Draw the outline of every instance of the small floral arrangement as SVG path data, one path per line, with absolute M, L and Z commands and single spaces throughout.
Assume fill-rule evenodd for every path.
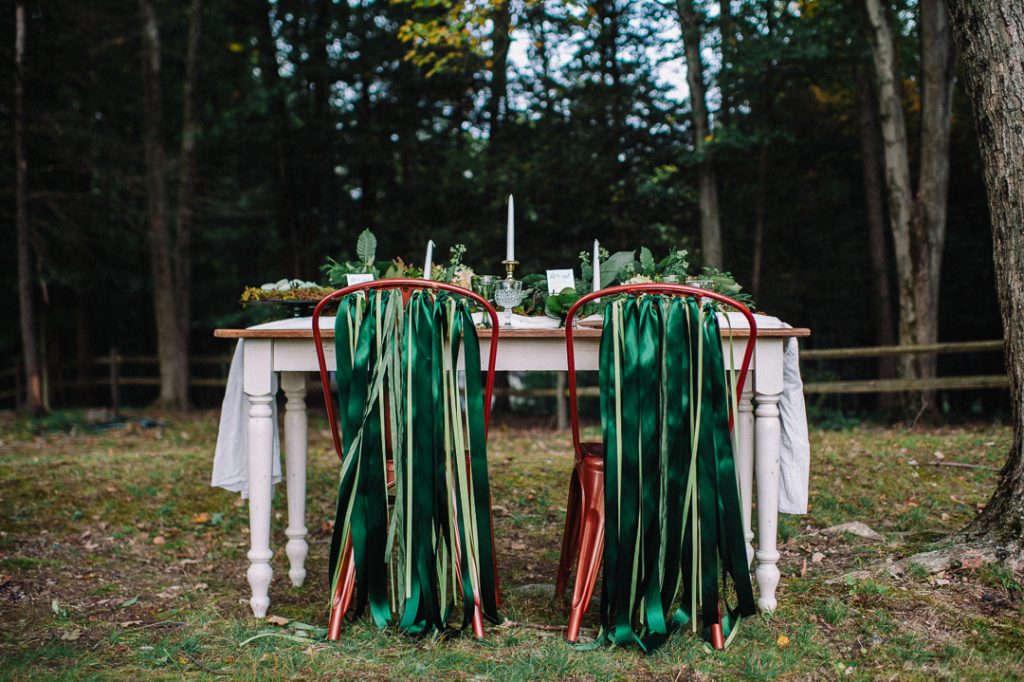
M 243 305 L 252 302 L 309 301 L 315 301 L 319 300 L 331 292 L 331 288 L 325 287 L 317 283 L 295 279 L 283 279 L 273 283 L 266 283 L 258 287 L 248 287 L 243 290 L 240 301 Z

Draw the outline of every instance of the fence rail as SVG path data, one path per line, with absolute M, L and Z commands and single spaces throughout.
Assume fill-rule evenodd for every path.
M 975 390 L 1006 389 L 1009 384 L 1007 375 L 974 375 L 908 379 L 896 378 L 809 382 L 803 386 L 806 394 L 854 394 L 908 392 L 930 390 Z M 107 375 L 54 382 L 54 387 L 64 389 L 109 388 L 112 407 L 119 408 L 121 387 L 159 387 L 159 377 L 149 374 L 124 376 L 123 371 L 126 366 L 151 368 L 159 365 L 157 356 L 122 355 L 113 348 L 108 355 L 92 358 L 91 365 L 108 368 Z M 1003 350 L 1003 340 L 985 340 L 900 346 L 854 347 L 826 349 L 812 349 L 801 351 L 801 362 L 889 357 L 908 354 L 937 354 L 991 352 Z M 219 366 L 223 368 L 222 377 L 190 377 L 190 387 L 216 388 L 226 386 L 226 373 L 231 360 L 230 354 L 190 357 L 192 366 Z M 527 398 L 557 398 L 561 411 L 567 392 L 561 377 L 558 387 L 521 389 L 497 388 L 496 394 Z M 0 369 L 0 402 L 14 403 L 21 397 L 20 367 Z M 598 387 L 580 387 L 578 396 L 593 397 L 598 396 Z

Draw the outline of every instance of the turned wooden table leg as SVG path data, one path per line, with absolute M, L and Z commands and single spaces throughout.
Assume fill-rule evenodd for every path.
M 753 496 L 754 448 L 754 415 L 752 401 L 753 392 L 748 381 L 746 389 L 741 393 L 738 405 L 738 417 L 736 421 L 738 450 L 735 456 L 737 474 L 741 498 L 742 519 L 747 557 L 749 567 L 754 557 L 754 548 L 752 543 L 754 535 L 751 525 Z
M 271 498 L 272 488 L 273 439 L 272 402 L 274 397 L 271 391 L 271 343 L 266 340 L 248 339 L 244 345 L 245 367 L 244 390 L 250 402 L 248 430 L 249 499 L 250 547 L 247 556 L 250 562 L 247 575 L 252 592 L 250 603 L 254 616 L 261 618 L 266 615 L 269 607 L 269 587 L 273 573 L 270 563 L 273 554 L 270 547 Z
M 288 539 L 285 550 L 290 562 L 289 577 L 293 585 L 301 587 L 306 575 L 304 563 L 308 553 L 307 530 L 305 525 L 306 481 L 308 439 L 307 435 L 306 386 L 306 372 L 282 372 L 280 383 L 286 397 L 284 425 L 286 456 L 286 473 L 288 524 L 285 533 Z

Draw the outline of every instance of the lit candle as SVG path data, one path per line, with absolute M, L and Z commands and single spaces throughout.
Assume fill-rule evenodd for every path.
M 423 279 L 431 279 L 432 260 L 434 243 L 431 239 L 428 243 L 426 251 L 426 255 L 423 273 Z
M 592 263 L 593 267 L 593 272 L 592 291 L 596 291 L 601 288 L 600 283 L 601 278 L 600 274 L 599 251 L 599 242 L 595 238 L 594 242 L 593 253 L 593 259 Z
M 513 196 L 509 195 L 508 201 L 507 224 L 507 237 L 506 260 L 514 262 L 514 205 Z

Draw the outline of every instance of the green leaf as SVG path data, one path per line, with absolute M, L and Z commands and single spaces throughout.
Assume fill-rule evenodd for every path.
M 653 255 L 651 251 L 648 247 L 645 246 L 640 248 L 640 263 L 644 274 L 650 276 L 655 273 L 655 263 Z
M 135 595 L 134 597 L 130 598 L 119 604 L 116 608 L 121 609 L 129 607 L 133 605 L 139 601 L 140 595 Z
M 634 263 L 635 256 L 633 251 L 621 251 L 610 255 L 607 260 L 601 263 L 600 270 L 601 277 L 600 284 L 602 288 L 606 287 L 616 281 L 620 281 L 623 271 Z
M 356 248 L 357 256 L 363 264 L 372 264 L 375 259 L 376 254 L 377 240 L 373 234 L 369 229 L 365 229 L 359 236 L 357 241 Z

